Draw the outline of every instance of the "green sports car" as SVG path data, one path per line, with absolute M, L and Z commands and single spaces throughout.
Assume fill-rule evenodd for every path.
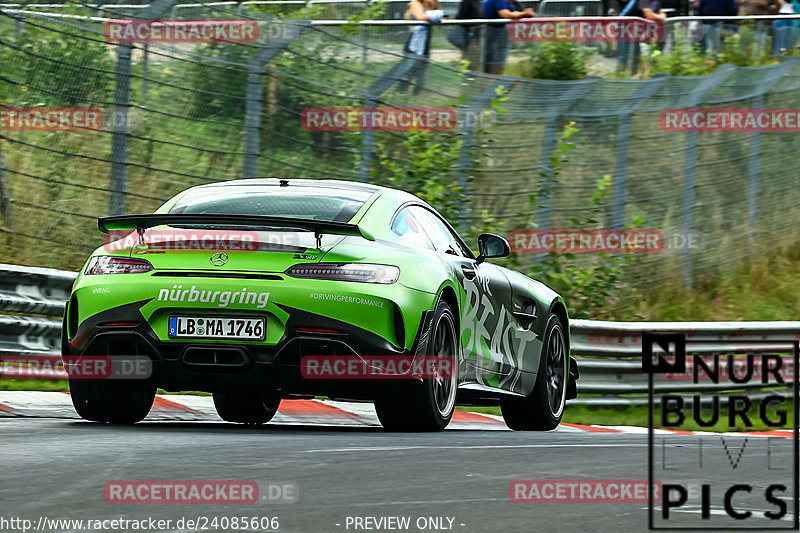
M 568 310 L 562 298 L 543 284 L 486 260 L 510 254 L 507 240 L 489 233 L 479 236 L 477 257 L 445 219 L 419 198 L 398 190 L 347 181 L 251 179 L 195 187 L 176 195 L 153 214 L 100 217 L 99 228 L 111 237 L 88 258 L 75 283 L 65 311 L 61 348 L 66 362 L 95 357 L 148 362 L 146 374 L 70 376 L 71 397 L 78 415 L 90 421 L 134 424 L 145 417 L 152 406 L 156 389 L 210 391 L 219 416 L 226 421 L 250 424 L 268 423 L 284 398 L 311 398 L 321 395 L 340 400 L 373 401 L 381 424 L 392 431 L 442 430 L 451 419 L 455 405 L 499 405 L 508 427 L 518 430 L 551 430 L 559 425 L 567 400 L 576 396 L 577 363 L 569 356 Z M 311 375 L 327 365 L 329 372 Z

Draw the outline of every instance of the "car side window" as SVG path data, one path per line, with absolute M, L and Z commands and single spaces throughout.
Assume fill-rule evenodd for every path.
M 421 224 L 423 229 L 428 235 L 433 243 L 435 249 L 441 253 L 451 253 L 457 256 L 465 256 L 463 249 L 454 237 L 448 227 L 432 212 L 424 208 L 417 206 L 412 206 L 409 209 Z
M 420 224 L 408 208 L 404 208 L 396 215 L 391 228 L 394 233 L 407 245 L 411 247 L 433 250 L 434 247 L 422 229 Z

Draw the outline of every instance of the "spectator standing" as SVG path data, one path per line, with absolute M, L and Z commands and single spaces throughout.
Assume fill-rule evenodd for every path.
M 739 0 L 739 15 L 777 15 L 782 5 L 781 0 Z M 755 32 L 756 38 L 762 47 L 766 47 L 768 43 L 768 39 L 771 29 L 772 21 L 757 20 L 755 25 L 756 29 Z
M 404 48 L 404 52 L 411 55 L 417 59 L 408 74 L 409 79 L 416 79 L 413 94 L 419 94 L 425 85 L 429 64 L 428 58 L 430 54 L 431 27 L 428 23 L 411 26 L 409 35 Z M 444 14 L 438 7 L 438 2 L 434 0 L 410 0 L 405 16 L 406 20 L 438 22 L 443 18 Z M 408 88 L 408 81 L 400 86 L 401 91 Z
M 796 21 L 790 20 L 776 20 L 773 25 L 774 31 L 773 55 L 784 54 L 794 43 L 790 43 L 790 37 L 795 26 Z M 779 15 L 793 15 L 795 12 L 795 6 L 793 2 L 787 0 L 782 2 L 779 11 Z
M 666 14 L 663 13 L 659 0 L 630 0 L 620 14 L 622 16 L 626 16 L 642 18 L 662 22 L 666 19 Z M 626 69 L 630 63 L 632 75 L 638 72 L 641 49 L 639 42 L 620 42 L 618 49 L 618 72 Z
M 504 74 L 510 39 L 506 24 L 487 24 L 484 50 L 484 72 L 499 75 Z M 517 10 L 509 0 L 482 0 L 483 19 L 518 19 L 536 16 L 532 9 Z
M 739 0 L 739 15 L 773 15 L 778 13 L 782 3 L 781 0 Z M 769 24 L 768 20 L 765 24 Z
M 466 40 L 466 46 L 459 47 L 461 51 L 463 60 L 468 62 L 467 68 L 474 70 L 480 67 L 480 25 L 466 25 L 460 25 L 463 29 L 462 33 Z M 457 13 L 455 18 L 460 20 L 475 19 L 481 18 L 481 10 L 478 0 L 461 0 Z
M 735 0 L 699 0 L 696 11 L 696 15 L 701 16 L 735 16 L 739 13 Z M 722 29 L 724 24 L 720 21 L 708 21 L 703 21 L 703 48 L 708 53 L 716 54 L 719 49 Z

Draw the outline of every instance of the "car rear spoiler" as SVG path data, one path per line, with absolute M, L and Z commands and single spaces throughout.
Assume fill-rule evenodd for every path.
M 101 232 L 106 233 L 110 231 L 137 231 L 142 234 L 145 229 L 161 225 L 181 226 L 224 225 L 259 227 L 297 228 L 313 232 L 317 240 L 317 247 L 321 246 L 321 235 L 326 234 L 352 236 L 358 236 L 371 241 L 375 240 L 374 236 L 356 224 L 328 221 L 323 221 L 286 217 L 227 214 L 146 214 L 142 215 L 126 215 L 103 217 L 98 217 L 98 227 Z

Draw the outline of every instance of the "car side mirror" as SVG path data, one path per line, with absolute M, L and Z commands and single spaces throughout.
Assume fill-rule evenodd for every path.
M 510 245 L 506 239 L 497 235 L 491 234 L 481 234 L 478 238 L 478 243 L 479 255 L 477 259 L 477 263 L 481 263 L 488 258 L 505 257 L 510 255 Z

